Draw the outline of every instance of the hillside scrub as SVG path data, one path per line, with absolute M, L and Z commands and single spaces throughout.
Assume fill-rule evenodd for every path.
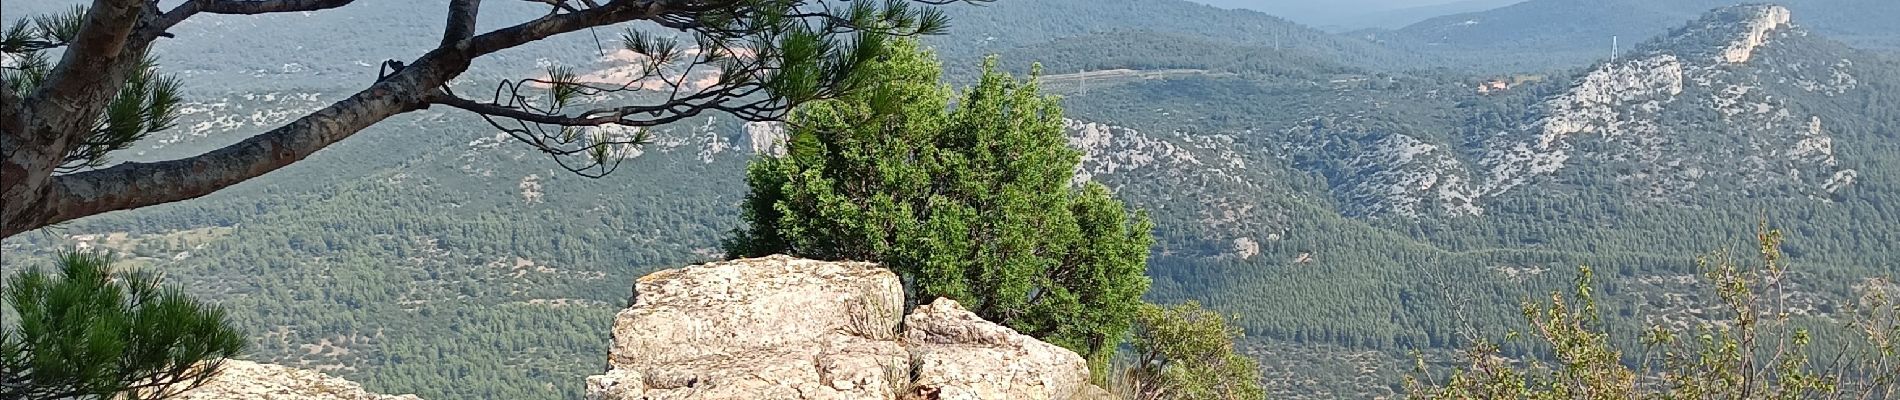
M 1841 328 L 1864 340 L 1846 343 L 1835 349 L 1816 349 L 1810 329 L 1795 325 L 1794 313 L 1784 305 L 1783 283 L 1789 270 L 1780 250 L 1782 233 L 1763 228 L 1752 263 L 1727 251 L 1702 257 L 1703 284 L 1713 289 L 1719 300 L 1711 319 L 1691 328 L 1657 324 L 1641 335 L 1638 353 L 1618 346 L 1598 315 L 1593 269 L 1581 267 L 1571 296 L 1552 292 L 1548 302 L 1524 302 L 1521 311 L 1532 327 L 1527 335 L 1514 332 L 1507 338 L 1539 340 L 1545 352 L 1521 361 L 1504 356 L 1495 342 L 1480 341 L 1465 352 L 1462 365 L 1441 383 L 1426 373 L 1422 358 L 1418 366 L 1419 376 L 1408 377 L 1404 383 L 1413 399 L 1794 399 L 1827 398 L 1884 399 L 1900 394 L 1900 303 L 1894 300 L 1897 291 L 1890 280 L 1872 280 L 1862 288 L 1851 315 Z
M 1167 306 L 1144 304 L 1139 312 L 1131 340 L 1132 356 L 1124 367 L 1112 377 L 1117 395 L 1129 400 L 1241 400 L 1266 398 L 1261 384 L 1258 361 L 1235 351 L 1235 340 L 1244 336 L 1241 329 L 1228 323 L 1228 319 L 1216 312 L 1202 308 L 1200 304 L 1191 301 L 1179 305 Z

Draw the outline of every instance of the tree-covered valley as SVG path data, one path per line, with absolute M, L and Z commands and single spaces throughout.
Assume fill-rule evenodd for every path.
M 1476 337 L 1501 336 L 1522 324 L 1521 302 L 1571 285 L 1579 265 L 1594 267 L 1606 330 L 1632 334 L 1657 326 L 1691 326 L 1721 299 L 1695 285 L 1703 255 L 1722 250 L 1752 251 L 1760 224 L 1784 230 L 1791 318 L 1813 326 L 1839 326 L 1862 291 L 1894 289 L 1900 254 L 1900 66 L 1892 28 L 1861 16 L 1894 16 L 1883 1 L 1857 15 L 1855 2 L 1796 1 L 1784 8 L 1681 0 L 1600 18 L 1623 39 L 1620 54 L 1550 44 L 1595 41 L 1600 32 L 1539 28 L 1589 2 L 1534 0 L 1487 12 L 1528 25 L 1490 33 L 1444 32 L 1451 15 L 1398 30 L 1332 34 L 1267 15 L 1170 0 L 1005 0 L 946 6 L 948 34 L 921 39 L 942 61 L 944 79 L 958 87 L 979 79 L 985 59 L 1059 97 L 1069 145 L 1082 155 L 1075 180 L 1097 182 L 1154 222 L 1147 300 L 1162 304 L 1192 300 L 1234 318 L 1273 398 L 1358 398 L 1401 395 L 1415 355 L 1441 371 Z M 474 116 L 440 106 L 391 118 L 294 165 L 201 198 L 64 222 L 0 242 L 6 271 L 48 265 L 63 248 L 105 249 L 133 268 L 158 272 L 227 310 L 252 342 L 248 359 L 326 371 L 381 391 L 435 398 L 579 399 L 581 377 L 599 371 L 613 313 L 630 303 L 629 286 L 643 273 L 723 258 L 721 239 L 741 228 L 748 162 L 783 150 L 786 127 L 711 112 L 655 128 L 647 144 L 619 150 L 626 159 L 604 178 L 578 176 Z M 185 78 L 179 120 L 110 161 L 172 160 L 224 146 L 327 105 L 379 77 L 381 62 L 431 46 L 442 2 L 369 1 L 361 6 L 301 14 L 225 16 L 180 26 L 176 41 L 156 49 L 160 69 Z M 613 79 L 631 64 L 603 31 L 570 33 L 481 60 L 451 87 L 481 93 L 502 79 L 564 65 L 585 78 Z M 67 3 L 5 2 L 5 18 L 62 11 Z M 542 12 L 531 4 L 497 3 L 482 18 L 505 21 Z M 1543 351 L 1538 344 L 1506 342 L 1501 351 L 1518 357 Z M 1838 331 L 1813 338 L 1824 345 L 1855 340 Z

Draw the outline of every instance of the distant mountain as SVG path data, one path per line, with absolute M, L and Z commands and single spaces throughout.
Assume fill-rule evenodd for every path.
M 447 0 L 385 1 L 362 1 L 335 10 L 254 16 L 208 15 L 192 19 L 172 30 L 178 37 L 159 41 L 157 48 L 162 67 L 186 78 L 187 88 L 215 94 L 261 87 L 313 89 L 354 89 L 373 79 L 382 60 L 413 58 L 435 45 Z M 1259 12 L 1226 10 L 1185 0 L 1007 0 L 994 2 L 954 3 L 939 7 L 952 17 L 952 34 L 925 39 L 948 60 L 971 62 L 985 55 L 1064 38 L 1112 32 L 1147 31 L 1192 40 L 1220 42 L 1269 49 L 1293 49 L 1355 66 L 1378 67 L 1416 66 L 1429 57 L 1397 50 L 1359 39 L 1335 35 Z M 550 64 L 589 66 L 602 57 L 601 49 L 614 50 L 621 27 L 571 33 L 479 59 L 465 80 L 488 80 L 532 74 Z M 524 21 L 546 13 L 544 5 L 515 1 L 485 6 L 481 15 L 484 27 Z M 30 2 L 5 2 L 3 15 L 9 18 L 62 10 L 86 2 L 78 0 L 47 0 Z M 335 26 L 350 26 L 354 29 L 338 31 Z
M 1484 214 L 1486 198 L 1510 198 L 1522 187 L 1541 197 L 1609 196 L 1624 204 L 1709 206 L 1699 202 L 1711 198 L 1810 198 L 1823 203 L 1840 200 L 1865 172 L 1851 167 L 1860 152 L 1880 148 L 1879 137 L 1893 134 L 1888 123 L 1865 113 L 1880 105 L 1899 81 L 1877 61 L 1837 43 L 1814 36 L 1793 23 L 1788 9 L 1774 6 L 1736 6 L 1721 9 L 1640 47 L 1616 62 L 1599 64 L 1573 77 L 1506 89 L 1539 94 L 1527 110 L 1475 116 L 1460 128 L 1469 134 L 1436 142 L 1400 133 L 1370 137 L 1358 148 L 1369 152 L 1331 156 L 1358 160 L 1426 160 L 1422 162 L 1351 164 L 1345 176 L 1388 177 L 1394 181 L 1359 181 L 1344 188 L 1358 214 L 1399 214 L 1415 218 L 1420 213 Z M 1309 146 L 1338 139 L 1353 123 L 1314 125 Z M 1411 197 L 1381 195 L 1411 192 L 1408 187 L 1434 187 Z
M 1844 311 L 1846 293 L 1865 278 L 1899 272 L 1900 208 L 1900 64 L 1836 42 L 1799 8 L 1746 7 L 1694 10 L 1648 35 L 1625 37 L 1630 50 L 1615 61 L 1539 62 L 1541 73 L 1495 74 L 1474 69 L 1428 69 L 1434 56 L 1321 32 L 1263 14 L 1168 0 L 1008 0 L 984 6 L 953 5 L 953 35 L 932 39 L 949 69 L 968 72 L 983 53 L 1001 53 L 1004 68 L 1024 73 L 1032 60 L 1045 66 L 1042 88 L 1064 98 L 1070 144 L 1085 153 L 1077 175 L 1103 183 L 1158 223 L 1150 268 L 1154 302 L 1194 299 L 1239 317 L 1250 338 L 1278 344 L 1260 355 L 1270 369 L 1303 374 L 1276 382 L 1276 398 L 1385 396 L 1410 365 L 1360 364 L 1370 353 L 1409 362 L 1408 350 L 1456 348 L 1469 333 L 1499 332 L 1522 321 L 1512 304 L 1567 283 L 1576 265 L 1597 267 L 1606 292 L 1603 314 L 1620 329 L 1689 321 L 1711 298 L 1680 283 L 1696 277 L 1695 255 L 1744 239 L 1761 219 L 1789 230 L 1790 302 L 1812 319 Z M 7 269 L 43 260 L 62 244 L 119 250 L 125 266 L 155 269 L 226 306 L 252 336 L 255 359 L 326 371 L 380 392 L 418 393 L 427 398 L 579 398 L 579 377 L 598 372 L 602 332 L 641 273 L 715 258 L 719 237 L 737 224 L 745 161 L 774 147 L 775 128 L 716 116 L 665 127 L 612 176 L 577 178 L 465 113 L 428 110 L 397 117 L 285 169 L 201 199 L 83 219 L 0 243 Z M 360 11 L 226 19 L 193 27 L 159 55 L 195 79 L 178 128 L 160 133 L 117 159 L 162 159 L 197 153 L 280 124 L 367 82 L 377 58 L 406 56 L 434 30 L 433 6 L 387 1 L 362 2 Z M 499 76 L 554 61 L 589 71 L 624 66 L 596 56 L 590 34 L 544 43 L 546 52 L 508 52 L 482 72 Z M 1519 45 L 1470 50 L 1489 69 L 1534 52 Z M 381 26 L 333 42 L 297 37 L 345 23 Z M 219 35 L 256 35 L 201 48 Z M 1579 49 L 1578 60 L 1608 57 Z
M 1456 341 L 1460 325 L 1503 328 L 1515 293 L 1560 283 L 1575 265 L 1615 268 L 1615 324 L 1686 323 L 1684 311 L 1705 300 L 1668 283 L 1696 273 L 1693 256 L 1747 236 L 1753 222 L 1765 219 L 1803 238 L 1786 246 L 1805 270 L 1800 297 L 1820 316 L 1841 305 L 1848 283 L 1900 269 L 1890 244 L 1900 242 L 1900 215 L 1891 206 L 1900 186 L 1900 66 L 1805 30 L 1798 13 L 1770 5 L 1721 8 L 1644 43 L 1619 60 L 1549 75 L 1361 75 L 1185 74 L 1101 84 L 1069 100 L 1069 115 L 1094 122 L 1076 128 L 1090 176 L 1156 216 L 1161 238 L 1154 265 L 1156 297 L 1197 299 L 1239 313 L 1250 333 L 1273 338 L 1399 349 Z M 1352 299 L 1346 304 L 1313 299 Z
M 1447 14 L 1486 10 L 1523 0 L 1344 0 L 1322 1 L 1286 0 L 1196 0 L 1200 2 L 1224 8 L 1255 10 L 1287 18 L 1308 25 L 1330 30 L 1346 30 L 1379 27 L 1394 28 L 1424 19 Z
M 1391 32 L 1367 34 L 1372 38 L 1409 48 L 1463 59 L 1468 64 L 1492 63 L 1498 58 L 1517 59 L 1515 64 L 1531 69 L 1581 63 L 1606 58 L 1610 53 L 1612 36 L 1620 37 L 1624 43 L 1636 43 L 1659 35 L 1713 8 L 1747 2 L 1743 0 L 1531 0 L 1491 10 L 1443 16 L 1422 21 Z M 1900 15 L 1900 2 L 1885 0 L 1785 0 L 1779 2 L 1803 16 L 1802 22 L 1815 31 L 1862 47 L 1890 47 L 1900 44 L 1900 27 L 1890 22 L 1894 15 Z
M 1349 29 L 1364 29 L 1368 28 L 1385 29 L 1397 29 L 1429 19 L 1447 15 L 1484 11 L 1504 7 L 1521 2 L 1525 0 L 1465 0 L 1447 3 L 1406 7 L 1397 9 L 1370 11 L 1350 16 L 1333 25 Z
M 1111 32 L 1143 31 L 1188 38 L 1273 49 L 1293 49 L 1323 56 L 1348 65 L 1394 68 L 1419 65 L 1430 57 L 1392 49 L 1359 39 L 1335 35 L 1260 12 L 1244 10 L 1228 10 L 1184 0 L 1041 0 L 1027 1 L 1005 0 L 970 6 L 953 6 L 944 8 L 952 17 L 952 35 L 930 39 L 948 60 L 970 59 L 986 54 L 1007 52 L 1019 47 L 1072 37 Z
M 1017 72 L 1027 72 L 1030 64 L 1040 64 L 1048 74 L 1061 74 L 1085 71 L 1118 70 L 1155 70 L 1186 69 L 1230 73 L 1268 74 L 1291 78 L 1306 78 L 1340 74 L 1363 74 L 1371 68 L 1343 64 L 1338 58 L 1304 48 L 1275 48 L 1224 41 L 1188 35 L 1147 31 L 1113 31 L 1072 37 L 1017 47 L 998 54 L 1003 66 Z M 967 63 L 962 66 L 945 66 L 954 69 L 975 67 Z

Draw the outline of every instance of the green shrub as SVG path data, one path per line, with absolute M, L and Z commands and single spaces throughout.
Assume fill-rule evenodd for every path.
M 1900 391 L 1900 304 L 1891 300 L 1891 282 L 1867 285 L 1845 329 L 1866 339 L 1834 350 L 1831 356 L 1817 358 L 1809 329 L 1794 327 L 1782 300 L 1787 293 L 1782 286 L 1788 273 L 1780 248 L 1782 233 L 1763 228 L 1752 266 L 1730 252 L 1717 253 L 1701 259 L 1705 281 L 1720 301 L 1712 319 L 1692 328 L 1654 326 L 1639 339 L 1645 348 L 1638 358 L 1618 347 L 1604 328 L 1596 307 L 1593 270 L 1582 266 L 1571 297 L 1552 292 L 1548 303 L 1525 302 L 1522 312 L 1531 325 L 1530 336 L 1541 341 L 1550 354 L 1520 362 L 1505 357 L 1494 342 L 1479 342 L 1464 354 L 1462 366 L 1441 383 L 1432 381 L 1421 358 L 1417 375 L 1405 380 L 1412 398 L 1441 399 L 1724 399 L 1894 398 Z
M 221 308 L 195 301 L 174 287 L 162 287 L 156 274 L 115 272 L 106 257 L 88 254 L 66 254 L 59 259 L 57 277 L 40 270 L 25 270 L 5 282 L 3 307 L 8 317 L 0 334 L 0 399 L 163 399 L 199 385 L 216 374 L 223 359 L 237 355 L 244 349 L 243 336 L 229 325 Z
M 1258 361 L 1236 352 L 1235 340 L 1243 336 L 1243 332 L 1214 311 L 1203 309 L 1197 302 L 1191 302 L 1171 307 L 1144 304 L 1137 316 L 1131 343 L 1135 355 L 1126 368 L 1118 373 L 1117 394 L 1128 400 L 1247 400 L 1265 398 L 1265 393 L 1260 384 Z
M 1131 215 L 1102 185 L 1072 183 L 1081 154 L 1067 146 L 1058 99 L 1040 94 L 1034 79 L 1024 83 L 996 70 L 991 59 L 977 85 L 957 95 L 940 81 L 940 67 L 933 55 L 907 42 L 868 69 L 883 81 L 839 99 L 809 104 L 792 114 L 787 156 L 757 159 L 748 171 L 751 192 L 743 209 L 748 228 L 736 231 L 725 246 L 729 256 L 740 257 L 781 253 L 816 259 L 877 261 L 904 276 L 914 301 L 951 297 L 986 319 L 1083 354 L 1099 372 L 1122 339 L 1148 286 L 1145 270 L 1152 226 L 1142 214 Z

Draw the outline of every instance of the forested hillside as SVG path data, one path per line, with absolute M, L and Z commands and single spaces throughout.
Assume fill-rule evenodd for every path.
M 1612 51 L 1612 36 L 1619 37 L 1626 46 L 1659 36 L 1710 9 L 1721 6 L 1759 2 L 1732 0 L 1675 0 L 1653 1 L 1619 0 L 1532 0 L 1491 10 L 1435 17 L 1393 31 L 1363 33 L 1366 37 L 1398 47 L 1439 55 L 1458 67 L 1492 70 L 1534 69 L 1574 65 L 1608 57 Z M 1887 20 L 1900 11 L 1900 3 L 1882 0 L 1788 0 L 1773 2 L 1791 8 L 1815 32 L 1862 47 L 1891 49 L 1900 44 L 1894 40 L 1900 30 Z
M 1141 130 L 1113 130 L 1125 143 L 1166 142 L 1180 145 L 1146 145 L 1154 155 L 1171 154 L 1178 170 L 1152 192 L 1132 188 L 1161 179 L 1156 173 L 1109 174 L 1135 202 L 1163 215 L 1160 229 L 1169 240 L 1158 258 L 1157 289 L 1238 310 L 1249 331 L 1285 339 L 1398 349 L 1457 341 L 1458 333 L 1511 321 L 1508 305 L 1541 286 L 1561 282 L 1568 265 L 1587 264 L 1617 271 L 1605 286 L 1618 295 L 1605 312 L 1623 316 L 1624 330 L 1679 318 L 1701 300 L 1682 297 L 1680 281 L 1695 274 L 1694 255 L 1745 241 L 1757 220 L 1794 228 L 1788 251 L 1802 260 L 1802 301 L 1823 316 L 1865 279 L 1895 273 L 1891 207 L 1895 122 L 1895 65 L 1785 24 L 1755 25 L 1755 7 L 1711 15 L 1646 44 L 1617 64 L 1602 63 L 1558 75 L 1308 77 L 1292 81 L 1194 74 L 1090 89 L 1090 95 L 1071 100 L 1073 114 L 1105 115 L 1098 120 Z M 1760 46 L 1734 47 L 1754 32 L 1763 26 Z
M 1417 35 L 1433 21 L 1376 36 L 1386 44 L 1309 29 L 1271 16 L 1174 1 L 1005 0 L 985 5 L 953 5 L 951 35 L 931 38 L 953 82 L 973 75 L 981 55 L 998 53 L 1003 68 L 1024 75 L 1041 63 L 1043 90 L 1064 96 L 1070 144 L 1085 153 L 1079 175 L 1105 184 L 1133 208 L 1146 209 L 1157 225 L 1150 267 L 1153 301 L 1196 300 L 1239 319 L 1277 397 L 1354 397 L 1391 392 L 1410 350 L 1442 352 L 1517 325 L 1517 302 L 1571 281 L 1576 264 L 1596 266 L 1613 330 L 1690 322 L 1711 298 L 1691 288 L 1698 254 L 1747 242 L 1759 221 L 1787 228 L 1793 297 L 1812 320 L 1827 321 L 1865 279 L 1900 273 L 1900 207 L 1900 63 L 1835 41 L 1839 31 L 1855 45 L 1893 38 L 1839 13 L 1795 7 L 1789 24 L 1750 6 L 1705 13 L 1726 1 L 1644 3 L 1651 17 L 1617 22 L 1628 52 L 1613 63 L 1591 46 L 1529 50 L 1567 41 L 1571 31 L 1471 33 L 1514 42 L 1427 48 L 1389 35 Z M 252 359 L 325 370 L 386 393 L 416 393 L 425 398 L 579 398 L 581 377 L 599 371 L 609 321 L 639 274 L 719 257 L 719 238 L 738 225 L 746 162 L 780 138 L 780 129 L 715 114 L 667 127 L 613 174 L 597 180 L 575 176 L 471 116 L 432 110 L 394 119 L 273 174 L 196 200 L 78 220 L 0 243 L 7 270 L 42 264 L 63 245 L 111 249 L 139 268 L 156 269 L 226 307 L 253 338 Z M 228 17 L 190 26 L 160 52 L 162 67 L 186 77 L 190 95 L 177 128 L 154 135 L 119 160 L 158 160 L 195 154 L 285 122 L 375 78 L 379 62 L 421 49 L 442 23 L 410 2 L 370 1 L 365 7 L 274 17 Z M 577 33 L 503 55 L 462 82 L 473 90 L 556 63 L 590 73 L 625 63 L 601 56 L 591 35 Z M 1538 0 L 1489 13 L 1537 18 L 1589 11 Z M 1444 59 L 1501 53 L 1481 68 L 1429 68 Z M 58 2 L 6 2 L 6 17 L 54 8 Z M 483 17 L 522 18 L 507 2 Z M 1550 57 L 1520 64 L 1510 50 Z M 1431 40 L 1468 38 L 1454 31 L 1433 31 Z M 338 25 L 365 29 L 332 36 Z
M 627 173 L 593 181 L 553 168 L 547 158 L 499 137 L 466 128 L 482 124 L 477 118 L 436 114 L 385 125 L 280 173 L 195 201 L 88 219 L 11 239 L 5 245 L 7 269 L 38 263 L 61 245 L 111 249 L 128 259 L 121 264 L 156 270 L 231 309 L 236 322 L 253 336 L 251 359 L 320 370 L 352 378 L 370 387 L 443 398 L 578 398 L 578 378 L 597 371 L 607 323 L 627 299 L 632 279 L 648 271 L 713 259 L 719 236 L 734 225 L 747 149 L 740 126 L 711 119 L 660 134 L 661 141 L 623 167 Z
M 985 54 L 1004 52 L 1018 47 L 1087 34 L 1124 31 L 1149 31 L 1194 40 L 1230 43 L 1258 48 L 1296 49 L 1352 65 L 1394 67 L 1416 65 L 1431 58 L 1416 53 L 1394 50 L 1363 40 L 1331 34 L 1262 13 L 1243 10 L 1226 10 L 1182 0 L 1039 0 L 1034 2 L 1003 1 L 945 10 L 953 17 L 954 34 L 931 40 L 949 61 L 962 60 Z
M 412 1 L 369 1 L 319 13 L 248 16 L 213 16 L 176 27 L 177 39 L 159 42 L 158 52 L 169 69 L 192 81 L 186 88 L 217 94 L 258 89 L 325 88 L 374 78 L 380 62 L 425 50 L 434 44 L 428 33 L 441 31 L 440 10 L 448 6 L 446 0 Z M 1430 57 L 1391 49 L 1360 39 L 1334 35 L 1259 12 L 1227 10 L 1183 0 L 1039 0 L 964 3 L 942 9 L 951 17 L 954 34 L 927 38 L 946 59 L 969 64 L 985 55 L 1064 38 L 1101 33 L 1132 31 L 1158 32 L 1189 40 L 1303 51 L 1353 65 L 1414 66 Z M 614 51 L 621 31 L 598 30 L 567 35 L 506 52 L 477 64 L 470 79 L 517 78 L 551 64 L 588 64 Z M 506 2 L 483 8 L 481 15 L 483 25 L 530 19 L 545 11 L 534 3 Z M 83 0 L 47 0 L 5 3 L 7 17 L 65 11 Z M 331 31 L 340 24 L 358 28 L 339 34 Z M 966 65 L 952 65 L 961 75 L 970 73 Z

